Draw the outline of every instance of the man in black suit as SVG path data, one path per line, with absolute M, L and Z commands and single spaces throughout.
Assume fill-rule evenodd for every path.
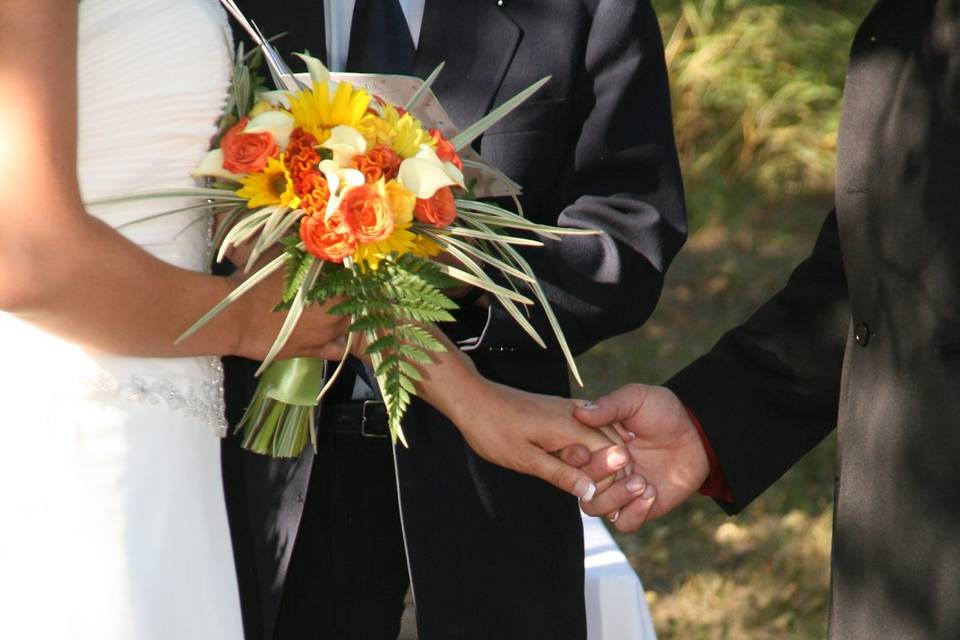
M 604 338 L 639 327 L 656 305 L 666 268 L 685 238 L 683 195 L 674 145 L 660 32 L 649 2 L 530 0 L 431 0 L 415 2 L 356 0 L 348 47 L 329 24 L 348 3 L 241 1 L 241 7 L 267 34 L 289 32 L 277 45 L 284 51 L 308 50 L 332 62 L 345 56 L 348 70 L 415 74 L 423 78 L 442 61 L 447 65 L 433 88 L 459 127 L 466 126 L 515 93 L 548 74 L 553 80 L 538 94 L 489 131 L 475 145 L 485 159 L 523 186 L 525 214 L 540 222 L 603 230 L 604 236 L 570 238 L 526 254 L 545 287 L 575 353 L 583 352 Z M 371 423 L 362 421 L 364 388 L 357 384 L 320 409 L 324 441 L 316 458 L 310 451 L 294 462 L 267 460 L 240 451 L 233 440 L 224 445 L 224 465 L 248 638 L 395 638 L 407 583 L 406 552 L 416 600 L 419 632 L 423 640 L 536 638 L 581 639 L 585 637 L 582 536 L 576 500 L 535 479 L 489 464 L 477 456 L 445 417 L 419 401 L 412 406 L 403 425 L 411 448 L 392 450 L 387 439 L 368 438 Z M 456 324 L 444 328 L 469 351 L 481 373 L 508 385 L 549 394 L 568 394 L 567 372 L 559 349 L 540 350 L 496 304 L 485 308 L 466 299 Z M 235 421 L 253 391 L 242 362 L 228 362 L 228 402 Z M 543 336 L 551 334 L 544 315 L 531 318 Z
M 712 351 L 682 371 L 662 388 L 633 386 L 617 391 L 577 415 L 591 426 L 618 420 L 637 435 L 630 443 L 638 472 L 585 505 L 586 511 L 615 517 L 618 530 L 629 531 L 676 506 L 700 487 L 730 513 L 739 512 L 837 425 L 839 438 L 832 564 L 831 638 L 850 640 L 952 640 L 960 637 L 960 311 L 960 2 L 956 0 L 883 0 L 877 3 L 858 31 L 852 48 L 839 141 L 835 209 L 828 217 L 810 257 L 798 267 L 785 287 L 742 326 L 730 331 Z

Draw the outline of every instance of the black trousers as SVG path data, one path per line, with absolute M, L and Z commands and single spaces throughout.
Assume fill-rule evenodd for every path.
M 322 442 L 312 468 L 300 529 L 290 564 L 274 640 L 396 640 L 409 581 L 399 512 L 392 446 L 389 438 L 368 438 L 358 434 L 334 434 L 320 428 Z

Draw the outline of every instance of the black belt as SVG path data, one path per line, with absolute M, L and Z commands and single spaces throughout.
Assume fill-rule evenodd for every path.
M 387 415 L 385 402 L 377 400 L 359 400 L 349 402 L 325 404 L 321 407 L 321 429 L 332 435 L 353 435 L 368 438 L 387 438 L 389 434 Z

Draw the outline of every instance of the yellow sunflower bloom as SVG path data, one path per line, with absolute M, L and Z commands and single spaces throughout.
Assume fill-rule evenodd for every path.
M 314 88 L 296 92 L 290 96 L 290 111 L 295 119 L 295 124 L 314 136 L 322 143 L 327 139 L 332 128 L 339 125 L 345 125 L 357 128 L 367 111 L 371 98 L 364 90 L 355 88 L 349 84 L 344 82 L 338 84 L 331 98 L 328 84 L 313 84 Z
M 410 231 L 411 224 L 407 223 L 396 226 L 392 234 L 385 240 L 358 245 L 353 257 L 353 261 L 373 270 L 377 269 L 380 262 L 391 254 L 402 255 L 413 250 L 417 240 L 417 235 Z
M 284 163 L 284 154 L 278 157 L 269 159 L 266 167 L 261 171 L 249 174 L 240 181 L 242 186 L 236 193 L 247 201 L 248 208 L 253 209 L 273 205 L 279 205 L 296 209 L 300 204 L 300 199 L 296 196 L 290 174 Z
M 431 239 L 415 233 L 415 241 L 413 246 L 410 251 L 416 256 L 422 258 L 431 258 L 443 253 L 443 248 Z

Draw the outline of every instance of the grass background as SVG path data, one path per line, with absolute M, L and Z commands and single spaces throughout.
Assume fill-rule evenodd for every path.
M 646 325 L 636 332 L 607 341 L 579 359 L 587 384 L 584 397 L 595 397 L 628 381 L 660 382 L 710 347 L 725 330 L 740 322 L 783 285 L 793 267 L 809 253 L 817 230 L 831 207 L 836 136 L 848 50 L 856 27 L 872 4 L 870 0 L 652 0 L 662 25 L 671 78 L 677 143 L 684 172 L 691 228 L 688 243 L 670 270 L 659 307 Z M 835 441 L 831 436 L 738 518 L 728 518 L 711 502 L 700 497 L 636 534 L 616 536 L 643 581 L 659 637 L 663 640 L 813 639 L 825 637 Z

